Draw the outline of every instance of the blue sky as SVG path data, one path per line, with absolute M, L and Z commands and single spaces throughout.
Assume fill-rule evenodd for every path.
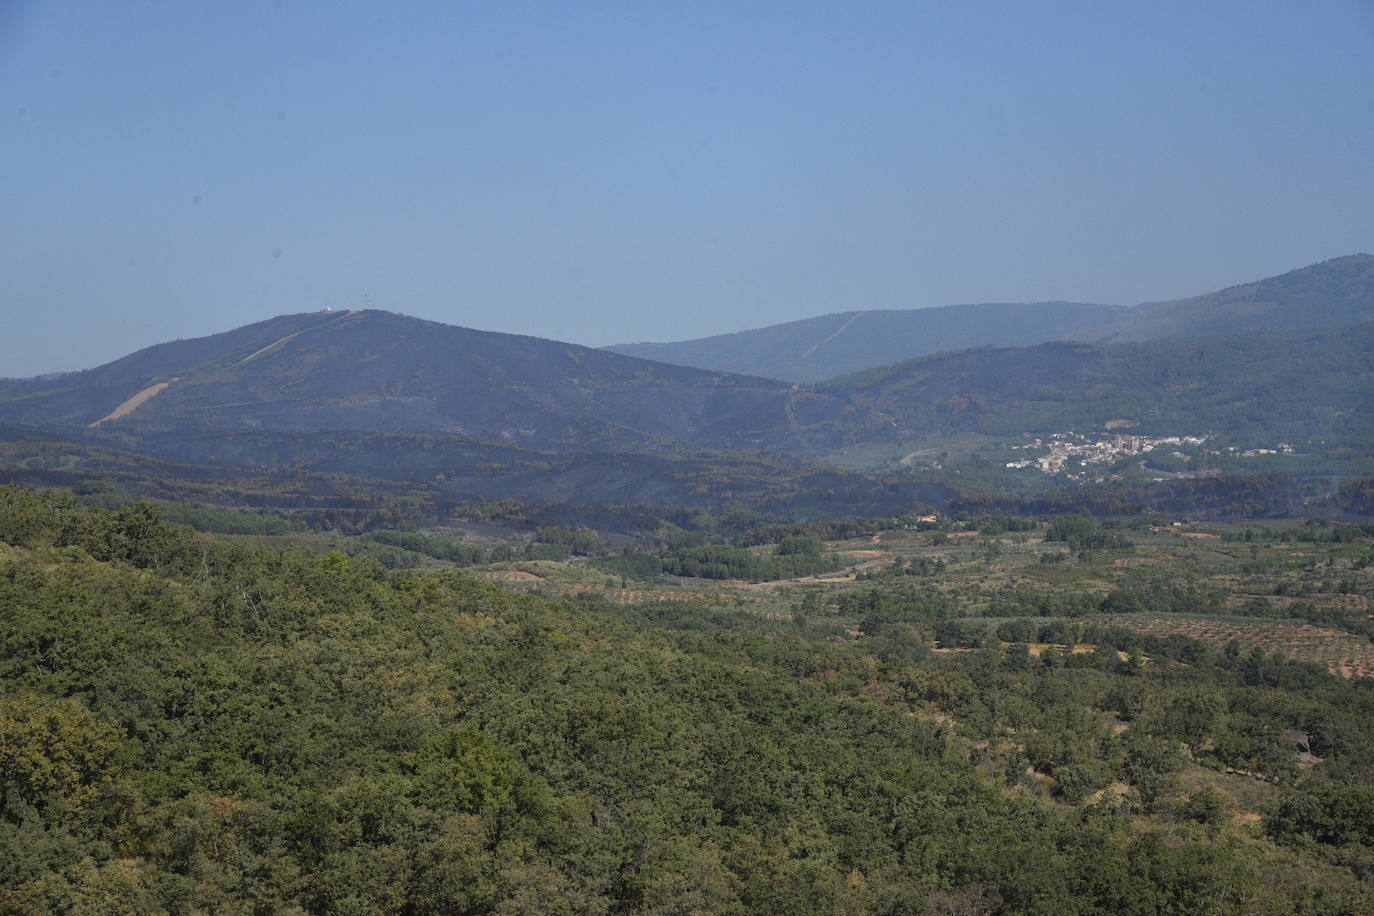
M 1127 304 L 1199 293 L 1357 251 L 1374 251 L 1374 1 L 1257 4 L 1236 2 L 888 3 L 409 3 L 0 0 L 0 377 L 87 367 L 161 340 L 207 334 L 286 312 L 362 304 L 485 329 L 557 337 L 591 345 L 704 336 L 834 311 L 988 301 L 1059 299 Z

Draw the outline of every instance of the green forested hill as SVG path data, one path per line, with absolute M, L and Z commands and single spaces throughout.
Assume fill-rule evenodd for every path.
M 0 488 L 0 910 L 5 912 L 616 913 L 1362 913 L 1374 902 L 1360 875 L 1374 859 L 1370 689 L 1264 655 L 1227 657 L 1186 640 L 1147 642 L 1147 666 L 1088 656 L 1073 665 L 1034 664 L 1021 650 L 932 656 L 925 646 L 932 606 L 872 596 L 859 642 L 838 644 L 795 625 L 685 608 L 655 624 L 643 614 L 514 597 L 455 572 L 386 571 L 368 562 L 217 542 L 162 523 L 150 506 L 86 511 L 62 496 Z M 1263 829 L 1225 829 L 1225 803 L 1176 781 L 1193 759 L 1242 760 L 1274 789 Z M 1281 730 L 1302 726 L 1326 762 L 1298 781 Z M 1026 788 L 1048 779 L 1055 802 Z

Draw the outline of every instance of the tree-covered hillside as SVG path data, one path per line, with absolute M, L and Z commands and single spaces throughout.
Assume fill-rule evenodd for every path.
M 1286 333 L 1259 332 L 1195 339 L 1165 340 L 1101 347 L 1086 344 L 1054 343 L 1028 348 L 974 350 L 925 358 L 836 379 L 819 386 L 819 391 L 844 398 L 848 406 L 842 420 L 819 420 L 813 435 L 847 436 L 850 442 L 935 431 L 974 430 L 1004 434 L 1102 428 L 1109 420 L 1122 419 L 1134 424 L 1131 430 L 1163 434 L 1212 433 L 1271 442 L 1328 436 L 1356 436 L 1368 441 L 1374 430 L 1374 321 L 1346 328 Z
M 942 605 L 874 592 L 858 640 L 836 642 L 796 621 L 758 621 L 705 607 L 613 609 L 517 597 L 453 571 L 385 570 L 373 563 L 219 541 L 163 522 L 149 505 L 86 510 L 60 494 L 0 488 L 0 909 L 6 912 L 619 913 L 1358 913 L 1370 911 L 1373 699 L 1368 687 L 1272 657 L 1219 653 L 1186 639 L 1145 641 L 1125 660 L 1107 651 L 1032 659 L 1021 645 L 932 654 L 930 628 Z M 1243 760 L 1265 804 L 1262 824 L 1232 823 L 1226 798 L 1198 782 L 1223 760 Z M 1303 728 L 1322 763 L 1299 774 L 1285 729 Z

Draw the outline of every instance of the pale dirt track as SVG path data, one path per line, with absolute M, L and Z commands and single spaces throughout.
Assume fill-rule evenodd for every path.
M 157 383 L 142 390 L 123 402 L 110 413 L 89 425 L 89 427 L 96 427 L 106 422 L 116 420 L 128 415 L 175 382 L 180 381 L 180 378 L 174 378 L 166 382 Z

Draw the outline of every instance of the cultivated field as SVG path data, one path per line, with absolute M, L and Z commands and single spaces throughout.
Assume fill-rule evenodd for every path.
M 1199 528 L 1154 519 L 1113 529 L 1130 546 L 1073 551 L 1064 542 L 1046 540 L 1045 524 L 1028 531 L 1005 532 L 978 520 L 943 520 L 922 530 L 897 527 L 859 538 L 826 542 L 825 547 L 843 567 L 835 572 L 771 581 L 713 580 L 659 576 L 641 580 L 609 575 L 581 560 L 528 562 L 476 570 L 476 574 L 509 588 L 555 598 L 600 600 L 622 607 L 685 604 L 828 628 L 836 641 L 850 641 L 861 629 L 865 604 L 874 593 L 943 606 L 940 614 L 985 621 L 991 628 L 1004 619 L 1029 616 L 1038 628 L 1059 620 L 1084 626 L 1109 623 L 1155 637 L 1184 636 L 1223 646 L 1235 639 L 1248 652 L 1251 648 L 1319 664 L 1346 677 L 1374 677 L 1374 644 L 1368 636 L 1374 580 L 1374 537 L 1338 543 L 1313 539 L 1313 528 L 1299 521 L 1215 523 Z M 1183 589 L 1198 606 L 1181 609 L 1159 605 L 1155 596 Z M 1122 613 L 1106 598 L 1121 593 L 1145 596 L 1138 612 Z M 1075 606 L 1074 615 L 1055 617 L 1054 607 Z M 774 548 L 765 544 L 751 549 L 765 556 Z

